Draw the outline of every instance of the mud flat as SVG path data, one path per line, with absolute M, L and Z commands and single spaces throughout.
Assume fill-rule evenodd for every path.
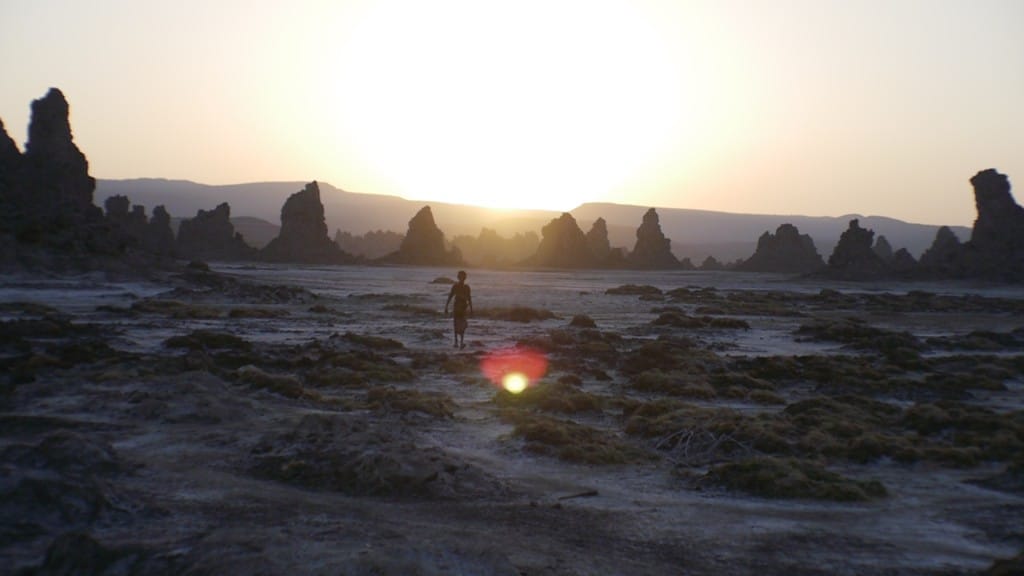
M 107 282 L 93 278 L 8 278 L 0 282 L 0 572 L 15 574 L 940 574 L 1019 573 L 1024 532 L 1024 290 L 997 286 L 816 284 L 760 274 L 469 272 L 476 310 L 463 351 L 451 349 L 449 321 L 441 314 L 447 289 L 440 269 L 234 266 L 142 283 Z M 518 368 L 543 371 L 522 393 L 510 393 L 488 377 Z

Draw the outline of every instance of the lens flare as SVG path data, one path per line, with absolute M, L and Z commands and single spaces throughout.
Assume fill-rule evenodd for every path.
M 493 351 L 487 354 L 481 361 L 481 371 L 494 385 L 504 388 L 510 392 L 518 394 L 544 376 L 548 366 L 547 357 L 541 352 L 527 348 L 516 347 Z
M 505 375 L 502 381 L 503 387 L 509 392 L 513 394 L 518 394 L 525 390 L 529 386 L 529 381 L 527 377 L 521 373 L 517 372 L 513 372 Z

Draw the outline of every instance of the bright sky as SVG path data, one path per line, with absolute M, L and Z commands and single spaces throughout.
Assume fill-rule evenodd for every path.
M 352 191 L 394 194 L 408 198 L 499 206 L 569 209 L 585 200 L 756 213 L 825 215 L 878 214 L 921 223 L 970 224 L 975 216 L 969 178 L 979 170 L 995 167 L 1024 189 L 1024 0 L 280 0 L 0 0 L 0 117 L 16 142 L 24 144 L 31 101 L 59 86 L 71 104 L 74 136 L 97 178 L 167 177 L 211 184 L 318 179 Z

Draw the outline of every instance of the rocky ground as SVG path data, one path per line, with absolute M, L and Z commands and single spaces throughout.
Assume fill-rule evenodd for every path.
M 478 305 L 467 350 L 450 350 L 440 304 L 384 290 L 346 297 L 293 285 L 260 285 L 198 268 L 131 286 L 107 301 L 79 279 L 65 291 L 37 290 L 31 277 L 9 280 L 0 310 L 0 572 L 15 574 L 935 574 L 1020 573 L 1024 533 L 1024 300 L 1012 296 L 950 295 L 924 291 L 754 290 L 627 284 L 562 300 L 523 297 L 517 306 Z M 543 377 L 518 395 L 487 378 L 532 362 L 545 364 Z M 584 300 L 631 312 L 628 328 L 578 303 Z M 511 349 L 498 352 L 487 334 L 515 334 Z

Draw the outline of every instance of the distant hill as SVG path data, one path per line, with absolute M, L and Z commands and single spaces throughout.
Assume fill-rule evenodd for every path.
M 895 250 L 904 247 L 917 257 L 932 244 L 939 226 L 908 223 L 887 217 L 876 216 L 846 215 L 835 217 L 818 217 L 794 215 L 741 214 L 689 209 L 657 208 L 661 226 L 666 236 L 672 240 L 673 251 L 679 258 L 690 257 L 696 264 L 709 254 L 724 262 L 748 257 L 754 253 L 759 236 L 766 231 L 774 232 L 779 225 L 791 222 L 803 234 L 810 234 L 820 255 L 826 260 L 851 219 L 859 219 L 861 227 L 874 230 L 876 236 L 884 235 Z M 609 237 L 613 245 L 632 245 L 635 240 L 635 229 L 648 207 L 605 203 L 587 203 L 573 210 L 572 214 L 581 224 L 602 217 L 609 223 Z M 962 241 L 970 238 L 970 227 L 950 226 Z M 631 222 L 635 223 L 628 232 L 621 227 Z
M 394 196 L 348 192 L 323 182 L 318 182 L 329 232 L 332 237 L 337 229 L 358 235 L 377 230 L 405 232 L 409 221 L 424 205 L 431 205 L 436 222 L 449 238 L 461 234 L 478 235 L 482 227 L 488 227 L 506 236 L 532 229 L 539 232 L 541 226 L 551 219 L 558 216 L 559 212 L 526 210 L 516 211 L 499 211 L 486 208 L 434 202 L 413 201 Z M 133 204 L 146 206 L 148 214 L 155 205 L 163 205 L 173 217 L 192 218 L 199 209 L 208 210 L 223 202 L 228 202 L 231 207 L 232 221 L 243 216 L 258 218 L 276 225 L 280 223 L 280 209 L 290 195 L 303 189 L 306 182 L 269 182 L 229 185 L 208 185 L 182 180 L 148 179 L 98 180 L 93 202 L 101 206 L 108 196 L 125 195 Z
M 887 217 L 849 215 L 830 217 L 790 215 L 740 214 L 712 211 L 656 207 L 663 232 L 671 239 L 673 251 L 678 258 L 689 258 L 698 265 L 708 254 L 725 263 L 752 255 L 758 238 L 765 231 L 773 232 L 781 224 L 790 223 L 813 238 L 819 253 L 826 259 L 851 219 L 858 218 L 862 227 L 874 230 L 876 235 L 885 235 L 894 249 L 904 247 L 917 257 L 931 245 L 939 226 L 908 223 Z M 107 197 L 118 194 L 127 196 L 133 204 L 146 206 L 149 213 L 155 205 L 164 205 L 173 217 L 192 218 L 199 209 L 209 210 L 222 202 L 228 202 L 232 210 L 232 221 L 252 246 L 261 246 L 275 235 L 283 203 L 291 194 L 303 189 L 305 182 L 268 182 L 228 185 L 206 185 L 183 180 L 133 179 L 129 180 L 98 180 L 94 203 L 101 206 Z M 543 225 L 558 216 L 559 212 L 538 210 L 503 211 L 437 202 L 413 201 L 393 196 L 349 192 L 320 181 L 320 189 L 330 236 L 338 229 L 357 235 L 376 230 L 406 231 L 409 221 L 424 205 L 430 205 L 436 222 L 450 240 L 455 235 L 478 235 L 482 227 L 492 228 L 505 237 L 531 230 L 539 233 Z M 585 232 L 599 216 L 607 221 L 611 245 L 633 249 L 635 232 L 649 206 L 626 205 L 606 203 L 588 203 L 570 211 Z M 963 241 L 970 237 L 970 228 L 950 226 Z

